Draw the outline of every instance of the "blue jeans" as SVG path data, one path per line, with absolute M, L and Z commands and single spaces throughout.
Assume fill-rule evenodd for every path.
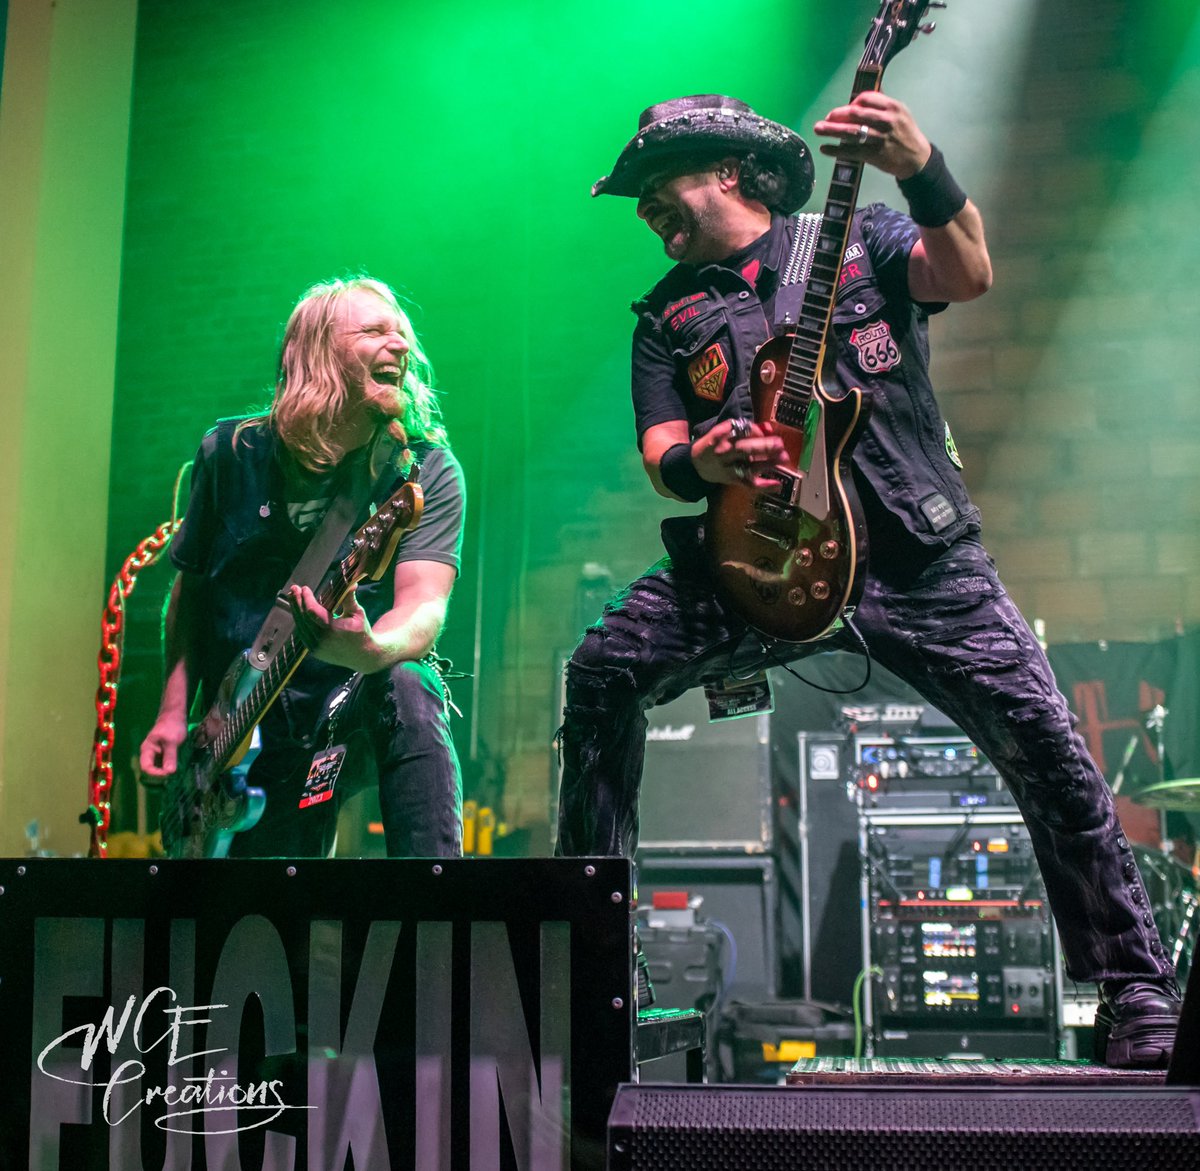
M 907 682 L 954 721 L 991 761 L 1010 788 L 1028 828 L 1061 939 L 1068 973 L 1076 981 L 1173 975 L 1129 843 L 1121 830 L 1109 788 L 1086 749 L 1037 639 L 1009 598 L 986 551 L 972 535 L 930 553 L 902 571 L 869 577 L 853 622 L 874 659 Z M 717 602 L 700 561 L 685 552 L 659 562 L 610 603 L 600 621 L 587 631 L 567 667 L 567 700 L 560 740 L 563 757 L 558 848 L 560 854 L 630 855 L 636 845 L 638 800 L 648 709 L 710 679 L 724 679 L 820 651 L 861 648 L 845 631 L 815 644 L 766 647 Z
M 324 857 L 333 845 L 339 800 L 377 781 L 388 857 L 456 857 L 462 854 L 460 769 L 449 726 L 447 700 L 441 676 L 430 661 L 403 661 L 389 670 L 351 678 L 347 687 L 319 700 L 287 688 L 262 722 L 263 748 L 251 767 L 247 782 L 265 788 L 267 806 L 258 824 L 235 838 L 229 854 L 244 857 Z M 340 744 L 348 749 L 336 782 L 334 800 L 300 810 L 299 803 L 314 752 Z

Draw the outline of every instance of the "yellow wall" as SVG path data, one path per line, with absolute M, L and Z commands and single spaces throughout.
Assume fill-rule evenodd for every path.
M 136 0 L 10 0 L 0 107 L 0 387 L 4 407 L 0 429 L 0 854 L 9 856 L 26 851 L 25 825 L 37 818 L 46 848 L 62 855 L 85 852 L 89 835 L 76 819 L 86 805 L 100 615 L 105 598 L 104 563 L 116 330 Z

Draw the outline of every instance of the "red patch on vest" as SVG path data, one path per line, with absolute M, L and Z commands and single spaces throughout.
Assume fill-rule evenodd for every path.
M 707 298 L 708 294 L 703 292 L 699 292 L 669 304 L 664 310 L 662 314 L 662 319 L 664 323 L 681 309 L 694 303 Z

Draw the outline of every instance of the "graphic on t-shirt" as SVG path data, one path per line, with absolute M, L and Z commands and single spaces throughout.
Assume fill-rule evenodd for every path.
M 901 362 L 901 354 L 891 335 L 889 325 L 884 321 L 877 321 L 851 332 L 849 340 L 858 352 L 858 363 L 865 372 L 873 374 L 889 370 Z
M 714 343 L 688 365 L 688 375 L 696 395 L 717 402 L 722 399 L 728 372 L 728 366 L 720 343 Z

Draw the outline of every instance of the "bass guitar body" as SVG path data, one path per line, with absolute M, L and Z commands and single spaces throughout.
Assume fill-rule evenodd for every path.
M 245 759 L 253 737 L 253 728 L 226 754 L 214 757 L 214 749 L 242 704 L 247 701 L 261 677 L 243 653 L 223 677 L 211 709 L 194 729 L 181 751 L 180 765 L 165 787 L 162 820 L 164 850 L 171 857 L 216 858 L 226 857 L 235 834 L 252 828 L 261 818 L 266 799 L 263 790 L 246 784 L 249 761 Z
M 725 485 L 710 505 L 706 526 L 708 552 L 722 598 L 758 632 L 777 640 L 796 643 L 815 641 L 832 632 L 861 596 L 866 564 L 866 533 L 848 464 L 849 455 L 869 415 L 869 400 L 857 387 L 836 398 L 825 393 L 818 379 L 807 401 L 798 403 L 784 392 L 794 348 L 789 334 L 765 342 L 753 362 L 751 385 L 754 420 L 771 423 L 786 446 L 789 468 L 760 473 L 771 478 L 778 487 L 760 488 L 739 484 Z

